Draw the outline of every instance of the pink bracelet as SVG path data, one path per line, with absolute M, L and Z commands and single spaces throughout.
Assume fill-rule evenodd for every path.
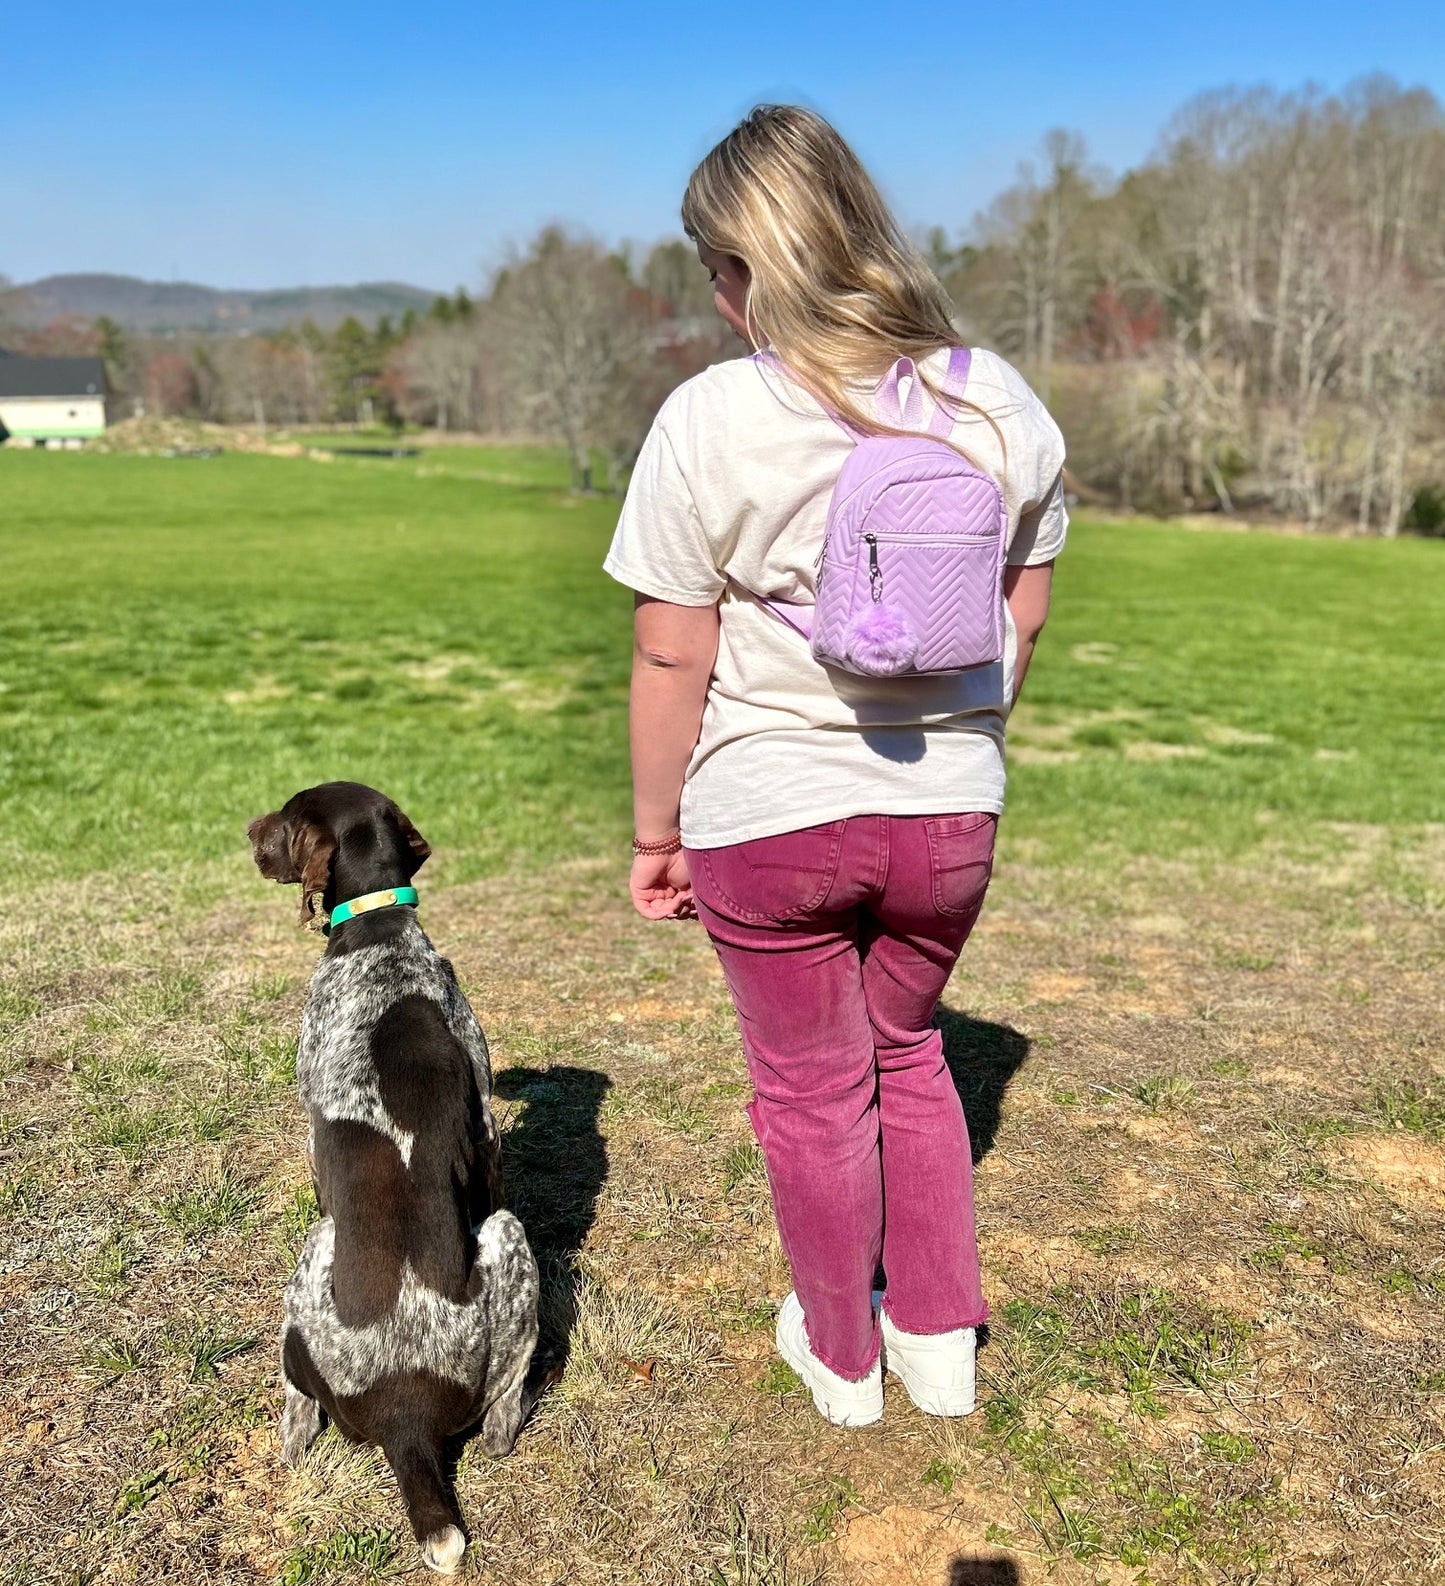
M 633 836 L 632 849 L 634 856 L 670 856 L 680 852 L 683 846 L 680 830 L 667 838 L 656 840 L 643 840 Z

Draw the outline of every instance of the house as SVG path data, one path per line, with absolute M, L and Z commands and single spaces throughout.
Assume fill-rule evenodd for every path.
M 79 444 L 82 440 L 103 434 L 105 427 L 106 378 L 101 357 L 35 358 L 0 354 L 0 441 L 9 440 L 26 444 Z

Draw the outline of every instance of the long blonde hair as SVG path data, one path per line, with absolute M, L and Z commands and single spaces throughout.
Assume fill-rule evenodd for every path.
M 690 239 L 742 261 L 749 275 L 744 318 L 755 346 L 770 346 L 790 372 L 826 406 L 861 429 L 888 432 L 857 388 L 873 385 L 900 356 L 920 360 L 957 342 L 947 296 L 933 271 L 905 236 L 855 154 L 830 123 L 800 106 L 758 106 L 701 161 L 689 180 L 682 206 L 682 223 Z M 919 377 L 934 399 L 977 413 L 999 434 L 991 417 L 973 404 L 946 397 L 920 367 Z

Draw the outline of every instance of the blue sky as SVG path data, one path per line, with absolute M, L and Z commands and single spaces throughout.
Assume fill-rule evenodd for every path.
M 1146 155 L 1171 112 L 1198 90 L 1232 83 L 1335 88 L 1376 69 L 1445 95 L 1445 31 L 1437 5 L 1404 0 L 1367 7 L 1330 0 L 1219 0 L 1209 5 L 1075 4 L 904 6 L 879 3 L 656 5 L 333 4 L 91 3 L 10 7 L 0 31 L 0 271 L 19 281 L 54 272 L 101 270 L 251 287 L 393 278 L 435 288 L 478 284 L 511 243 L 560 218 L 606 239 L 646 242 L 675 232 L 677 204 L 691 166 L 754 101 L 807 102 L 834 120 L 860 151 L 907 225 L 962 229 L 1055 125 L 1083 132 L 1096 159 L 1118 171 Z

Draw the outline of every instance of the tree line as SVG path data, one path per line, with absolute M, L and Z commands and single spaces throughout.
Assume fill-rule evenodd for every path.
M 1032 380 L 1066 433 L 1072 487 L 1085 499 L 1152 511 L 1253 511 L 1369 532 L 1445 531 L 1445 463 L 1440 438 L 1445 359 L 1445 120 L 1435 96 L 1372 77 L 1337 95 L 1230 89 L 1199 96 L 1172 118 L 1151 158 L 1116 180 L 1095 167 L 1077 134 L 1050 132 L 1040 159 L 962 232 L 932 231 L 924 245 L 956 305 L 960 335 L 1010 356 Z M 676 384 L 740 347 L 713 314 L 708 281 L 687 242 L 661 242 L 640 259 L 552 226 L 497 270 L 484 294 L 439 296 L 428 311 L 368 327 L 350 318 L 328 333 L 309 323 L 276 334 L 225 338 L 130 337 L 112 322 L 60 323 L 5 340 L 14 351 L 99 352 L 106 359 L 118 416 L 137 410 L 251 424 L 382 423 L 555 439 L 567 446 L 578 488 L 618 488 L 659 405 Z
M 970 330 L 1022 363 L 1062 424 L 1078 485 L 1122 504 L 1158 510 L 1260 508 L 1314 525 L 1344 520 L 1361 532 L 1445 528 L 1440 418 L 1445 384 L 1445 120 L 1435 96 L 1372 77 L 1335 96 L 1230 90 L 1201 95 L 1175 115 L 1151 160 L 1115 182 L 1091 167 L 1080 138 L 1050 133 L 1042 164 L 997 199 L 960 247 L 934 236 L 933 256 Z

